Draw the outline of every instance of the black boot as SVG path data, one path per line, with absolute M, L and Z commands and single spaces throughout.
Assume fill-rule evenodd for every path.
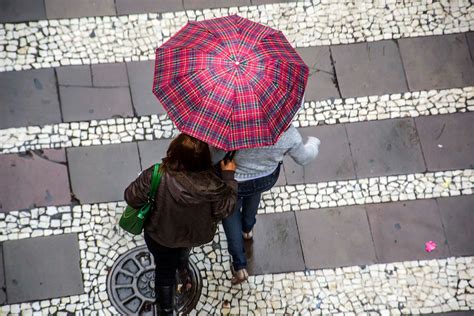
M 175 310 L 176 306 L 175 302 L 176 286 L 174 285 L 172 286 L 156 286 L 156 293 L 157 299 L 156 297 L 158 316 L 173 316 L 177 314 Z

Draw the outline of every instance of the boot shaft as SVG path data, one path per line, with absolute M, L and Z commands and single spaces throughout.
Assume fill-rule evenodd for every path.
M 176 308 L 176 286 L 175 285 L 171 286 L 156 286 L 155 290 L 156 294 L 157 311 L 159 316 L 172 316 L 177 315 Z

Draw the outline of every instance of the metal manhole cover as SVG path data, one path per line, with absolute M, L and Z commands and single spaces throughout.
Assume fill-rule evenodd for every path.
M 120 256 L 114 264 L 108 276 L 107 283 L 107 289 L 109 297 L 112 303 L 117 310 L 125 315 L 157 315 L 154 303 L 155 299 L 154 288 L 154 271 L 155 267 L 153 257 L 148 251 L 147 247 L 144 245 L 131 250 Z M 178 284 L 177 299 L 177 304 L 179 313 L 187 314 L 195 307 L 201 294 L 202 284 L 199 271 L 191 256 L 189 262 L 192 278 L 192 288 L 185 291 L 180 291 L 181 287 L 181 281 L 177 275 Z

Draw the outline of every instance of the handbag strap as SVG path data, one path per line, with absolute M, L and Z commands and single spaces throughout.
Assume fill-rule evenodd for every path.
M 155 164 L 154 167 L 151 183 L 151 186 L 148 198 L 148 201 L 154 202 L 157 190 L 158 187 L 161 180 L 161 172 L 159 172 L 159 170 L 160 164 Z

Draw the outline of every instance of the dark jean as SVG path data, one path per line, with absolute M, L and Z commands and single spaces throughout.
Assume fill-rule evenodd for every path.
M 145 242 L 149 250 L 152 254 L 154 258 L 156 268 L 155 269 L 155 287 L 160 286 L 174 286 L 176 283 L 176 275 L 177 269 L 182 269 L 187 267 L 189 255 L 191 248 L 169 248 L 162 245 L 153 240 L 150 236 L 145 233 L 144 236 Z
M 232 257 L 233 269 L 237 271 L 247 266 L 247 261 L 245 253 L 243 236 L 242 232 L 249 233 L 252 229 L 256 222 L 256 216 L 262 192 L 266 191 L 272 188 L 277 181 L 279 177 L 281 162 L 273 173 L 264 177 L 238 183 L 238 199 L 233 213 L 228 217 L 223 220 L 223 224 L 228 244 L 228 250 Z

